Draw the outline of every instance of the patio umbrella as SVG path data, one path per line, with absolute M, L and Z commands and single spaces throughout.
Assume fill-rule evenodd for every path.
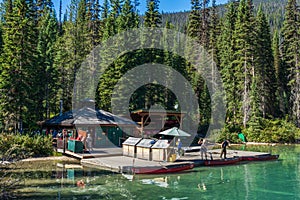
M 173 127 L 173 128 L 165 130 L 165 131 L 159 133 L 159 134 L 171 136 L 174 136 L 174 144 L 173 149 L 175 149 L 176 143 L 176 137 L 187 137 L 192 136 L 188 133 L 187 133 L 184 131 L 176 127 Z
M 187 137 L 192 136 L 188 133 L 187 133 L 184 131 L 176 127 L 172 127 L 174 128 L 168 129 L 166 130 L 159 133 L 159 134 L 171 136 L 180 137 Z

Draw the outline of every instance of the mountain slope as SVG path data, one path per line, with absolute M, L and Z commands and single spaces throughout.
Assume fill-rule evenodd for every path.
M 271 28 L 272 32 L 276 29 L 280 30 L 281 27 L 284 19 L 284 9 L 286 4 L 288 0 L 253 0 L 254 9 L 256 13 L 260 4 L 262 4 L 263 9 L 269 21 Z M 167 13 L 162 13 L 162 20 L 163 24 L 165 24 L 167 20 L 168 21 L 172 23 L 178 30 L 184 32 L 186 26 L 188 22 L 189 11 L 185 11 L 187 12 Z M 226 11 L 226 5 L 220 5 L 218 6 L 219 12 L 219 16 L 222 17 Z M 298 3 L 300 3 L 300 0 L 297 0 Z

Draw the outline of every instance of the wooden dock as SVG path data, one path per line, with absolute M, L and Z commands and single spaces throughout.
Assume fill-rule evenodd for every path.
M 227 149 L 227 158 L 232 158 L 237 156 L 241 157 L 246 156 L 257 156 L 268 155 L 271 153 L 262 152 L 244 151 L 239 150 L 235 150 Z M 187 153 L 182 157 L 179 159 L 183 160 L 187 160 L 202 159 L 200 153 L 201 152 L 189 152 L 191 153 Z M 215 149 L 213 150 L 209 150 L 207 154 L 208 159 L 211 159 L 216 160 L 220 159 L 220 155 L 221 149 Z
M 81 160 L 83 159 L 96 158 L 102 157 L 100 158 L 107 157 L 122 156 L 122 148 L 116 147 L 114 147 L 110 148 L 94 148 L 91 152 L 75 153 L 74 152 L 67 150 L 66 149 L 64 154 Z
M 220 158 L 220 155 L 221 149 L 215 149 L 207 152 L 207 160 L 204 154 L 202 159 L 200 152 L 199 151 L 186 153 L 184 156 L 180 157 L 181 158 L 176 161 L 180 162 L 188 162 L 190 161 L 194 163 L 195 167 L 204 166 L 206 161 L 214 160 L 215 161 L 220 161 L 224 158 Z M 226 156 L 228 160 L 231 159 L 233 159 L 239 157 L 250 157 L 265 156 L 270 155 L 270 153 L 262 152 L 245 151 L 235 150 L 231 150 L 227 149 L 227 154 Z
M 81 160 L 81 164 L 85 166 L 94 167 L 101 168 L 99 169 L 104 169 L 119 173 L 129 173 L 131 168 L 167 168 L 180 164 L 185 164 L 187 163 L 192 164 L 192 162 L 159 162 L 140 159 L 130 157 L 122 156 L 116 156 L 112 157 L 103 157 L 99 158 L 85 159 Z
M 202 159 L 199 152 L 190 152 L 181 157 L 174 162 L 162 162 L 152 161 L 124 156 L 106 156 L 91 158 L 82 159 L 81 164 L 85 166 L 94 167 L 110 170 L 119 173 L 123 173 L 125 168 L 132 167 L 161 167 L 163 168 L 172 167 L 172 165 L 177 165 L 181 163 L 193 163 L 196 167 L 204 165 L 205 159 L 206 158 Z M 237 157 L 260 156 L 270 155 L 269 153 L 259 152 L 244 151 L 234 150 L 227 150 L 227 158 L 232 159 Z M 208 151 L 208 160 L 221 160 L 220 155 L 221 149 L 212 150 Z

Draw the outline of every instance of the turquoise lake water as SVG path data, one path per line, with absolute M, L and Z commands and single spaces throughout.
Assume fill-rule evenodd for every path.
M 288 146 L 277 146 L 251 147 L 247 146 L 245 150 L 251 150 L 269 152 L 276 154 L 280 154 L 280 159 L 276 161 L 254 162 L 221 167 L 200 167 L 184 173 L 157 175 L 138 175 L 133 177 L 90 168 L 76 169 L 62 169 L 59 164 L 52 162 L 30 164 L 29 166 L 24 165 L 22 169 L 13 172 L 22 178 L 20 186 L 16 191 L 19 199 L 117 199 L 139 199 L 143 200 L 150 199 L 170 200 L 201 199 L 247 199 L 251 200 L 256 199 L 300 199 L 300 145 L 290 145 Z M 82 180 L 86 183 L 84 188 L 76 187 L 77 180 Z M 246 147 L 235 147 L 239 149 Z

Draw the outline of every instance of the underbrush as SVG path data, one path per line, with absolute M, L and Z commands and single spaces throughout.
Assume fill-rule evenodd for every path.
M 292 123 L 286 120 L 278 119 L 263 119 L 261 118 L 258 123 L 254 124 L 246 128 L 243 128 L 235 126 L 226 125 L 223 129 L 218 139 L 218 142 L 222 142 L 224 139 L 228 139 L 234 143 L 238 143 L 242 142 L 238 136 L 239 133 L 243 133 L 245 135 L 247 142 L 253 142 L 276 143 L 295 143 L 300 137 L 300 129 L 298 128 Z

